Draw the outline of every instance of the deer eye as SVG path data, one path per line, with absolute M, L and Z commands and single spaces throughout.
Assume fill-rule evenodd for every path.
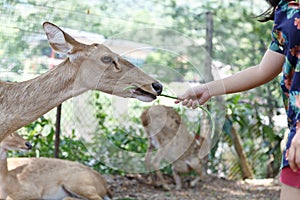
M 102 57 L 101 60 L 101 61 L 105 63 L 109 63 L 112 62 L 113 58 L 112 60 L 112 57 L 106 55 Z

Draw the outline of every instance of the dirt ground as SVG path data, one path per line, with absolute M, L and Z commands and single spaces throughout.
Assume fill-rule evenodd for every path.
M 275 200 L 279 199 L 280 189 L 280 183 L 275 179 L 250 180 L 240 181 L 234 181 L 211 176 L 205 181 L 200 181 L 195 188 L 188 187 L 188 183 L 193 177 L 182 177 L 184 184 L 181 190 L 164 191 L 161 187 L 155 187 L 149 184 L 150 176 L 148 175 L 132 174 L 134 175 L 118 176 L 105 176 L 110 187 L 113 193 L 113 199 L 116 200 Z M 173 180 L 170 176 L 166 176 L 166 179 L 173 188 L 175 187 Z

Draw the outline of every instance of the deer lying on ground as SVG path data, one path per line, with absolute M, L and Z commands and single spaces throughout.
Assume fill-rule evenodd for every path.
M 198 138 L 189 133 L 186 127 L 178 113 L 173 108 L 161 105 L 157 105 L 149 108 L 144 111 L 141 116 L 141 120 L 148 138 L 148 149 L 145 158 L 145 162 L 146 166 L 149 170 L 154 169 L 162 185 L 165 190 L 170 190 L 169 186 L 164 179 L 162 174 L 160 171 L 160 164 L 163 159 L 172 164 L 172 169 L 173 175 L 176 185 L 176 189 L 182 189 L 182 184 L 179 173 L 186 173 L 194 170 L 198 176 L 189 184 L 193 187 L 197 182 L 203 178 L 202 173 L 202 168 L 201 157 L 199 153 L 205 145 L 202 144 L 207 143 L 206 138 L 200 136 Z M 158 149 L 155 155 L 151 160 L 151 154 L 154 149 Z
M 0 199 L 13 200 L 38 199 L 54 199 L 73 200 L 71 199 L 107 200 L 111 198 L 111 193 L 107 186 L 105 179 L 97 172 L 81 164 L 74 162 L 59 159 L 49 158 L 7 158 L 7 150 L 28 150 L 32 146 L 16 133 L 12 133 L 5 138 L 0 144 Z
M 49 43 L 53 49 L 68 56 L 67 59 L 53 69 L 38 77 L 28 81 L 17 83 L 0 82 L 0 141 L 2 141 L 7 135 L 24 126 L 32 122 L 53 108 L 70 98 L 79 95 L 88 90 L 97 90 L 122 97 L 132 98 L 136 98 L 142 101 L 152 101 L 162 92 L 162 85 L 135 66 L 102 44 L 83 44 L 78 42 L 54 24 L 46 22 L 43 25 Z

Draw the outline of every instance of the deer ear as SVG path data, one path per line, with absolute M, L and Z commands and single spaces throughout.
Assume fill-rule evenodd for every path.
M 74 46 L 75 46 L 79 43 L 69 35 L 60 29 L 60 28 L 53 24 L 49 22 L 44 22 L 43 25 L 43 27 L 48 39 L 48 41 L 51 47 L 56 51 L 61 52 L 59 53 L 69 54 L 73 52 Z

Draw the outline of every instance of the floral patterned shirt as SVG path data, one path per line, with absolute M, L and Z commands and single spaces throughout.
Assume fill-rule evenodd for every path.
M 288 154 L 292 139 L 297 131 L 300 127 L 300 9 L 299 4 L 295 1 L 281 0 L 276 9 L 275 13 L 274 24 L 272 32 L 272 41 L 269 48 L 270 49 L 285 55 L 285 61 L 283 67 L 283 74 L 281 82 L 282 94 L 285 107 L 287 113 L 289 130 L 290 130 L 286 147 L 283 153 L 282 163 L 282 167 L 288 166 L 288 162 L 286 158 Z

